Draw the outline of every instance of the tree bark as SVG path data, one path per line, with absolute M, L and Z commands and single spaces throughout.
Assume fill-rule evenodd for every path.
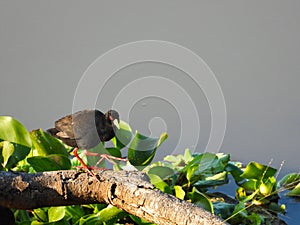
M 108 170 L 95 172 L 98 180 L 91 176 L 87 173 L 71 170 L 69 171 L 56 171 L 30 174 L 24 173 L 4 172 L 0 172 L 0 205 L 5 207 L 19 209 L 31 209 L 48 206 L 78 205 L 83 204 L 104 203 L 113 205 L 143 219 L 159 224 L 173 225 L 178 224 L 217 224 L 227 224 L 219 218 L 213 215 L 207 211 L 192 204 L 178 199 L 173 196 L 166 194 L 154 189 L 153 185 L 149 183 L 148 178 L 144 173 L 136 172 L 120 171 L 116 172 Z

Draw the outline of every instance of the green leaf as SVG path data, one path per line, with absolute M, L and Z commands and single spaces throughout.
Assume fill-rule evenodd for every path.
M 227 176 L 227 172 L 225 171 L 220 173 L 219 173 L 215 175 L 206 177 L 202 180 L 200 180 L 195 183 L 194 184 L 195 187 L 200 188 L 204 188 L 213 187 L 225 184 L 229 182 L 229 180 Z
M 140 225 L 157 225 L 153 223 L 152 223 L 140 218 L 133 215 L 129 215 L 129 216 L 133 221 L 135 224 Z
M 48 223 L 36 221 L 37 220 L 33 221 L 29 224 L 32 225 L 43 225 L 48 224 Z M 24 223 L 20 224 L 23 225 L 23 224 Z
M 148 174 L 149 178 L 150 178 L 150 182 L 157 188 L 163 192 L 165 193 L 172 194 L 172 192 L 168 184 L 161 179 L 158 175 L 152 174 Z
M 262 183 L 259 187 L 260 193 L 264 196 L 266 196 L 270 194 L 272 190 L 273 189 L 271 189 L 264 183 Z
M 127 214 L 128 213 L 114 206 L 110 205 L 107 206 L 107 207 L 100 211 L 99 216 L 99 222 L 103 223 L 104 224 L 113 224 L 119 219 L 123 218 L 125 214 L 126 216 Z
M 260 164 L 256 162 L 250 162 L 246 167 L 244 172 L 241 176 L 241 177 L 249 179 L 263 180 L 264 181 L 273 176 L 276 174 L 277 170 L 269 166 L 267 166 Z
M 168 177 L 174 174 L 175 173 L 174 170 L 168 167 L 162 166 L 156 166 L 151 168 L 150 168 L 148 172 L 147 171 L 148 176 L 150 174 L 154 174 L 158 176 L 163 180 Z
M 41 222 L 48 222 L 48 216 L 46 212 L 48 208 L 49 207 L 44 207 L 46 208 L 38 208 L 33 210 L 34 217 L 38 219 Z
M 132 141 L 128 150 L 128 158 L 130 163 L 135 166 L 145 166 L 151 163 L 151 162 L 155 155 L 156 151 L 156 150 L 167 138 L 168 137 L 166 133 L 162 133 L 160 137 L 159 138 L 155 138 L 147 137 L 143 135 L 138 132 L 136 132 L 135 136 Z
M 70 206 L 66 206 L 65 208 L 66 214 L 67 215 L 72 218 L 72 224 L 75 224 L 77 221 L 78 220 L 85 215 L 85 212 L 82 206 L 78 205 L 74 205 Z
M 175 196 L 180 199 L 183 200 L 184 200 L 185 194 L 185 192 L 181 186 L 175 185 L 174 188 L 175 192 Z
M 248 215 L 248 213 L 246 209 L 245 204 L 244 202 L 242 202 L 238 203 L 235 207 L 234 212 L 233 210 L 233 215 L 236 214 L 238 214 L 243 217 L 247 217 Z
M 31 140 L 29 134 L 27 130 L 20 122 L 9 116 L 0 116 L 0 139 L 3 140 L 22 145 L 26 146 L 30 148 L 31 148 L 32 145 Z
M 116 129 L 116 135 L 112 140 L 113 143 L 116 148 L 120 149 L 128 145 L 130 142 L 132 138 L 132 131 L 129 125 L 125 122 L 121 120 L 119 124 L 120 128 L 121 129 Z
M 263 217 L 258 214 L 254 213 L 250 214 L 252 215 L 247 216 L 247 219 L 250 220 L 251 224 L 254 225 L 258 225 L 262 224 L 263 220 Z
M 224 170 L 224 166 L 218 165 L 218 158 L 215 154 L 207 152 L 206 153 L 200 154 L 195 157 L 195 158 L 188 164 L 192 166 L 197 165 L 198 167 L 196 171 L 197 174 L 201 174 L 205 173 L 210 174 L 214 174 L 220 172 L 221 172 Z
M 103 142 L 100 142 L 98 145 L 93 148 L 89 149 L 88 151 L 93 153 L 102 154 L 106 154 L 110 155 L 110 153 L 105 147 Z M 86 157 L 88 165 L 93 166 L 95 166 L 101 158 L 101 156 L 91 156 L 87 155 Z M 97 166 L 101 167 L 105 167 L 105 160 L 104 160 L 98 165 Z
M 14 152 L 14 147 L 12 143 L 11 145 L 11 143 L 7 141 L 2 141 L 4 142 L 0 142 L 0 149 L 2 149 L 3 165 L 3 167 L 6 167 L 7 163 L 9 159 L 13 154 Z
M 227 165 L 230 160 L 230 154 L 221 153 L 217 153 L 216 156 L 218 157 L 219 161 L 223 163 L 223 165 Z
M 291 173 L 286 175 L 278 182 L 279 186 L 279 187 L 283 187 L 290 188 L 296 186 L 296 184 L 300 182 L 300 173 Z
M 185 149 L 185 152 L 183 158 L 185 162 L 186 163 L 187 163 L 193 159 L 193 158 L 192 154 L 191 154 L 189 149 Z
M 197 170 L 199 166 L 198 165 L 194 165 L 192 166 L 188 166 L 187 173 L 186 172 L 186 177 L 189 182 L 191 182 L 192 178 L 195 182 L 195 180 L 199 180 L 200 179 L 198 175 L 197 177 L 195 174 L 196 169 Z
M 89 214 L 83 217 L 82 217 L 78 220 L 78 224 L 81 225 L 93 225 L 98 224 L 96 225 L 104 224 L 98 221 L 100 221 L 99 214 L 99 213 L 95 214 Z
M 45 132 L 41 129 L 37 129 L 39 130 L 34 130 L 30 132 L 30 136 L 34 146 L 35 150 L 36 150 L 34 155 L 41 156 L 45 156 L 53 154 L 59 154 L 63 155 L 68 156 L 68 154 L 67 150 L 63 144 L 57 139 L 49 134 Z
M 295 188 L 286 194 L 287 196 L 294 197 L 300 197 L 300 183 L 298 183 Z
M 166 161 L 172 163 L 173 166 L 176 167 L 180 167 L 178 166 L 184 162 L 184 160 L 182 155 L 175 156 L 171 155 L 166 155 L 168 156 L 164 157 L 164 161 Z
M 259 182 L 255 179 L 250 179 L 240 184 L 240 186 L 244 188 L 245 190 L 249 191 L 253 191 L 257 190 L 257 189 L 259 186 Z
M 191 199 L 192 203 L 193 203 L 203 208 L 212 213 L 214 213 L 212 202 L 206 197 L 206 195 L 200 192 L 194 187 L 193 186 L 192 192 L 189 192 L 188 195 L 189 199 Z
M 280 205 L 274 202 L 271 202 L 269 206 L 269 209 L 273 212 L 281 213 L 285 213 L 286 211 L 286 206 L 283 204 Z
M 49 208 L 48 213 L 49 222 L 55 222 L 59 221 L 63 219 L 65 215 L 65 207 L 63 206 L 59 207 L 53 207 Z
M 90 205 L 93 209 L 93 213 L 97 213 L 104 209 L 109 205 L 105 204 L 90 204 Z
M 217 155 L 212 153 L 207 152 L 205 153 L 195 155 L 193 160 L 192 160 L 183 168 L 183 172 L 185 172 L 187 180 L 192 184 L 200 179 L 202 179 L 205 177 L 211 176 L 222 172 L 225 170 L 225 166 L 222 161 Z
M 237 184 L 239 185 L 241 181 L 246 180 L 240 176 L 242 175 L 240 174 L 244 174 L 243 173 L 242 169 L 238 167 L 236 163 L 232 162 L 228 162 L 228 163 L 225 168 L 226 171 L 229 172 L 230 172 L 234 179 L 236 183 Z
M 10 169 L 15 166 L 18 162 L 26 158 L 26 157 L 30 151 L 30 148 L 26 146 L 8 142 L 9 141 L 2 141 L 4 142 L 0 142 L 0 159 L 3 163 L 3 165 L 6 169 Z
M 35 171 L 39 172 L 48 171 L 63 170 L 67 170 L 71 168 L 71 163 L 68 157 L 64 156 L 65 155 L 54 154 L 53 155 L 43 156 L 36 156 L 28 158 L 27 159 L 28 163 L 33 167 Z
M 106 148 L 106 149 L 110 155 L 114 156 L 115 157 L 122 157 L 122 156 L 121 152 L 119 148 Z
M 260 192 L 263 196 L 267 196 L 271 194 L 273 192 L 276 187 L 276 178 L 274 177 L 269 177 L 269 178 L 265 183 L 261 183 L 259 187 Z
M 231 204 L 224 202 L 214 202 L 213 204 L 215 215 L 216 215 L 224 219 L 225 219 L 232 215 L 233 212 L 235 207 L 235 204 Z

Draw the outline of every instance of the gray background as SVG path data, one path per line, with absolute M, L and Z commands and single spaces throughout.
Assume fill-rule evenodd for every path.
M 138 40 L 151 39 L 170 41 L 189 48 L 201 57 L 210 67 L 216 76 L 223 91 L 227 106 L 228 122 L 225 138 L 220 151 L 232 154 L 232 158 L 246 162 L 254 160 L 267 164 L 272 157 L 275 168 L 285 159 L 284 170 L 299 171 L 300 145 L 300 100 L 299 79 L 300 66 L 299 57 L 300 47 L 299 10 L 300 3 L 296 1 L 163 1 L 108 1 L 1 1 L 0 3 L 0 93 L 1 115 L 13 115 L 29 129 L 41 128 L 45 129 L 52 126 L 55 119 L 71 112 L 75 89 L 86 68 L 97 58 L 109 50 L 119 45 Z M 163 146 L 163 150 L 157 159 L 171 153 L 179 134 L 176 123 L 182 115 L 177 115 L 170 105 L 164 104 L 158 99 L 144 99 L 151 106 L 151 110 L 143 110 L 137 105 L 132 111 L 130 123 L 133 127 L 147 134 L 162 131 L 165 127 L 160 120 L 152 121 L 149 132 L 148 124 L 152 117 L 162 117 L 167 125 L 170 138 Z M 138 77 L 152 74 L 179 78 L 185 74 L 167 65 L 145 63 L 127 67 L 115 74 L 114 78 L 119 85 Z M 209 110 L 204 96 L 200 93 L 194 93 L 189 92 L 195 98 L 199 95 L 199 108 L 203 108 L 200 115 L 201 131 L 198 148 L 202 151 L 208 138 L 210 126 Z M 115 93 L 117 86 L 110 85 L 97 103 L 97 107 L 105 111 L 109 106 L 109 100 L 105 100 L 110 93 Z M 193 85 L 187 78 L 182 80 L 182 86 L 186 88 Z M 194 147 L 189 145 L 190 140 L 186 140 L 186 147 Z M 138 95 L 143 90 L 135 90 Z

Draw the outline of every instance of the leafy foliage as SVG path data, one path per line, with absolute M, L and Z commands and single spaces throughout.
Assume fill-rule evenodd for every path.
M 103 142 L 89 151 L 93 152 L 113 155 L 120 158 L 124 149 L 128 150 L 128 162 L 114 162 L 114 169 L 120 170 L 125 166 L 133 166 L 138 170 L 145 171 L 154 185 L 163 192 L 175 195 L 177 198 L 191 202 L 223 218 L 231 224 L 269 224 L 277 213 L 284 213 L 286 206 L 278 204 L 278 191 L 289 189 L 288 196 L 300 196 L 300 175 L 296 173 L 288 174 L 278 182 L 275 177 L 277 169 L 251 161 L 245 168 L 241 163 L 231 161 L 229 154 L 219 153 L 215 154 L 207 152 L 192 154 L 187 148 L 184 154 L 175 156 L 171 155 L 165 157 L 164 161 L 151 163 L 159 147 L 168 137 L 165 132 L 158 138 L 145 136 L 137 131 L 133 134 L 130 126 L 122 120 L 118 131 L 117 129 L 116 137 L 112 139 L 113 146 L 107 147 Z M 1 170 L 9 170 L 31 172 L 35 172 L 70 169 L 81 164 L 70 153 L 72 149 L 40 129 L 28 132 L 22 124 L 13 118 L 5 116 L 0 116 L 0 154 Z M 132 223 L 140 225 L 152 224 L 110 205 L 100 204 L 93 205 L 50 207 L 36 209 L 31 212 L 20 210 L 14 210 L 15 217 L 18 224 L 76 224 L 80 225 L 99 224 L 119 224 Z M 216 187 L 229 183 L 230 177 L 236 182 L 236 194 L 235 199 L 215 193 Z M 105 166 L 104 162 L 98 164 L 99 158 L 84 155 L 82 151 L 80 155 L 88 165 Z

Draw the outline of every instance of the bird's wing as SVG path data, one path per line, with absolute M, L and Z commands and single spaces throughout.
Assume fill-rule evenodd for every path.
M 89 133 L 94 132 L 96 132 L 96 129 L 95 116 L 97 121 L 98 120 L 103 116 L 103 113 L 97 110 L 83 110 L 70 115 L 64 117 L 55 122 L 55 128 L 60 131 L 57 135 L 63 138 L 78 139 L 80 139 L 84 137 Z
M 73 129 L 72 115 L 68 115 L 60 119 L 55 122 L 55 127 L 59 132 L 56 133 L 57 136 L 63 138 L 75 139 L 75 137 Z

